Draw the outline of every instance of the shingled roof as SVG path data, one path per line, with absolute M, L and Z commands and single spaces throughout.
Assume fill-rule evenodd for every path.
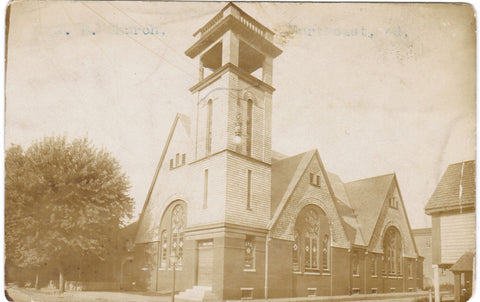
M 311 150 L 311 151 L 303 153 L 280 160 L 276 161 L 272 164 L 272 173 L 271 190 L 272 194 L 271 201 L 271 212 L 273 217 L 276 213 L 278 207 L 283 200 L 289 196 L 285 196 L 288 190 L 292 191 L 296 184 L 295 179 L 298 183 L 298 178 L 302 175 L 315 151 L 316 150 Z
M 446 170 L 425 208 L 426 214 L 431 214 L 438 211 L 453 210 L 469 207 L 474 207 L 475 203 L 475 160 L 461 162 L 449 165 Z
M 335 198 L 336 206 L 337 211 L 341 219 L 343 228 L 350 242 L 356 245 L 367 245 L 372 235 L 382 207 L 395 176 L 392 174 L 363 179 L 347 183 L 343 183 L 339 176 L 331 172 L 327 172 L 327 177 Z M 312 150 L 297 155 L 273 161 L 272 168 L 272 198 L 271 200 L 272 218 L 271 225 L 282 210 L 282 206 L 289 197 L 295 187 L 299 177 L 303 174 L 316 150 Z
M 394 174 L 389 174 L 385 175 L 363 179 L 351 182 L 345 184 L 345 188 L 349 197 L 351 205 L 355 212 L 357 220 L 359 224 L 359 228 L 362 233 L 363 237 L 367 244 L 368 244 L 372 235 L 381 210 L 389 189 L 394 178 Z
M 472 252 L 465 252 L 459 259 L 449 270 L 453 272 L 458 272 L 473 271 L 473 267 L 474 263 L 473 259 L 474 255 Z
M 355 212 L 351 205 L 343 182 L 338 175 L 328 172 L 327 174 L 335 196 L 336 200 L 336 206 L 339 216 L 341 217 L 344 229 L 349 241 L 356 245 L 365 245 L 365 242 L 362 236 L 356 216 Z

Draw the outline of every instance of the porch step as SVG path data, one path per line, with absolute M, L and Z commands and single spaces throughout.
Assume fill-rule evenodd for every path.
M 178 293 L 180 294 L 175 295 L 175 298 L 176 302 L 201 302 L 214 301 L 218 300 L 214 294 L 212 292 L 212 288 L 209 286 L 194 286 L 193 288 L 185 290 L 185 291 Z

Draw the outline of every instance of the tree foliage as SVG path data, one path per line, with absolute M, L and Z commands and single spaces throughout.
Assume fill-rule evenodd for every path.
M 102 259 L 111 255 L 115 248 L 117 231 L 131 216 L 133 208 L 133 200 L 128 194 L 129 186 L 127 177 L 121 170 L 119 163 L 105 150 L 96 148 L 86 139 L 78 139 L 68 142 L 65 137 L 47 137 L 34 143 L 25 152 L 19 145 L 13 145 L 6 150 L 5 165 L 5 235 L 7 260 L 11 261 L 21 267 L 40 267 L 44 265 L 54 265 L 61 271 L 66 265 L 86 257 L 95 257 Z

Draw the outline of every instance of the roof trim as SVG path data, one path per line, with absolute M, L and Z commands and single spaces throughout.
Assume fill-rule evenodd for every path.
M 306 152 L 296 170 L 294 176 L 291 181 L 281 200 L 280 204 L 277 207 L 276 211 L 274 215 L 268 224 L 267 227 L 268 230 L 271 230 L 279 218 L 292 194 L 296 188 L 300 179 L 309 163 L 311 162 L 311 159 L 315 153 L 315 149 Z
M 153 189 L 156 183 L 160 170 L 161 167 L 166 156 L 167 151 L 179 120 L 184 115 L 180 113 L 177 113 L 176 115 L 168 136 L 164 147 L 159 161 L 156 168 L 153 179 L 151 184 L 144 204 L 139 218 L 138 221 L 138 225 L 140 226 L 142 221 L 144 217 L 144 213 L 149 203 Z M 139 227 L 135 233 L 135 242 L 137 241 L 136 239 L 138 235 L 138 230 L 140 229 Z

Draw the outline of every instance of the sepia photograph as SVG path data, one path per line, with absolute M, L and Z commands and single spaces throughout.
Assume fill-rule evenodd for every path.
M 473 5 L 460 3 L 222 2 L 18 0 L 9 2 L 5 12 L 4 247 L 4 294 L 7 301 L 31 302 L 84 301 L 206 302 L 243 300 L 274 301 L 389 301 L 398 302 L 467 301 L 475 294 L 476 274 L 476 14 Z

